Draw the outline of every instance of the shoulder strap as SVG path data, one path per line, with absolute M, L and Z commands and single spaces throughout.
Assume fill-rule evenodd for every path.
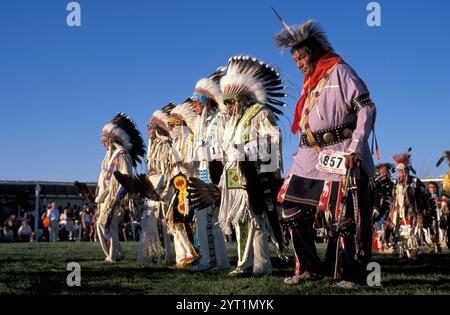
M 265 107 L 263 104 L 258 103 L 253 105 L 244 113 L 244 115 L 241 120 L 242 127 L 241 140 L 245 143 L 249 141 L 250 139 L 250 131 L 251 123 L 252 119 Z
M 105 178 L 105 181 L 110 181 L 110 180 L 118 162 L 119 157 L 125 153 L 125 150 L 118 150 L 116 154 L 114 156 L 109 165 L 107 174 Z
M 305 128 L 306 134 L 309 141 L 313 146 L 316 152 L 320 154 L 321 150 L 314 137 L 311 129 L 309 123 L 309 114 L 312 108 L 318 101 L 320 94 L 333 70 L 336 68 L 337 64 L 329 69 L 324 76 L 318 83 L 314 94 L 310 94 L 311 91 L 307 91 L 306 100 L 307 104 L 305 110 L 305 112 L 300 122 L 300 129 L 303 125 Z

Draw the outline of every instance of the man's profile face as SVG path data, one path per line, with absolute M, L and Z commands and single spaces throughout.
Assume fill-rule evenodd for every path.
M 227 110 L 231 115 L 236 115 L 237 111 L 237 103 L 235 99 L 230 99 L 225 101 L 224 102 L 225 106 L 226 104 Z
M 297 67 L 299 71 L 301 71 L 303 75 L 308 76 L 312 76 L 315 70 L 315 65 L 311 57 L 304 49 L 300 48 L 292 52 L 292 58 L 296 64 L 296 68 Z
M 150 140 L 155 140 L 156 138 L 156 133 L 154 129 L 152 128 L 148 128 L 148 136 Z
M 387 179 L 389 176 L 387 167 L 384 166 L 379 169 L 380 178 L 383 180 Z
M 398 178 L 402 180 L 403 179 L 405 178 L 405 173 L 404 169 L 399 169 L 397 170 Z
M 102 140 L 102 143 L 106 150 L 110 149 L 109 148 L 109 142 L 105 140 Z
M 196 115 L 201 115 L 203 110 L 205 106 L 205 105 L 202 104 L 198 99 L 194 99 L 193 101 L 193 105 L 194 109 L 193 110 Z

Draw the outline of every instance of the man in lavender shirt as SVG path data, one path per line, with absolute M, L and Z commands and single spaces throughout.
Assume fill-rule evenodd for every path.
M 374 166 L 367 139 L 373 128 L 375 119 L 375 106 L 369 97 L 369 92 L 365 84 L 351 67 L 335 54 L 325 34 L 316 22 L 310 20 L 299 26 L 287 26 L 274 36 L 277 47 L 290 48 L 291 55 L 297 67 L 304 75 L 302 96 L 297 104 L 292 129 L 293 133 L 300 133 L 300 145 L 292 167 L 279 194 L 279 200 L 283 207 L 283 219 L 292 239 L 296 257 L 296 271 L 293 277 L 286 278 L 284 282 L 289 285 L 298 284 L 304 280 L 320 278 L 324 275 L 334 276 L 341 288 L 352 288 L 357 283 L 364 283 L 366 266 L 371 256 L 371 236 L 370 205 L 367 198 L 368 188 L 368 178 L 374 174 Z M 330 211 L 333 215 L 334 237 L 330 237 L 324 266 L 316 253 L 315 240 L 314 219 L 317 211 Z M 352 187 L 358 188 L 349 191 L 348 196 L 343 195 L 344 179 L 354 179 Z M 346 210 L 342 205 L 342 201 L 346 201 Z

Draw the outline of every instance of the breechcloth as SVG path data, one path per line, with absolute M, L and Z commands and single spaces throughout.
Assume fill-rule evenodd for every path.
M 336 225 L 337 218 L 336 213 L 340 203 L 338 198 L 340 186 L 339 182 L 326 182 L 322 180 L 309 179 L 293 175 L 286 192 L 282 205 L 284 213 L 290 214 L 286 224 L 291 230 L 292 239 L 298 266 L 296 273 L 301 274 L 306 271 L 333 276 L 336 263 L 336 253 L 337 239 L 331 234 L 327 246 L 325 263 L 321 264 L 320 259 L 317 254 L 315 243 L 315 230 L 313 226 L 318 205 L 325 187 L 330 190 L 326 206 L 321 205 L 321 209 L 326 208 L 330 210 L 333 216 L 332 225 Z M 354 241 L 354 234 L 344 237 L 344 249 L 338 258 L 342 271 L 340 280 L 359 282 L 365 280 L 365 265 L 370 259 L 371 253 L 372 231 L 370 216 L 370 207 L 368 195 L 368 177 L 363 171 L 357 181 L 358 193 L 358 203 L 361 215 L 362 245 L 362 251 L 365 255 L 359 260 L 355 260 L 356 245 Z M 346 218 L 353 218 L 354 214 L 351 193 L 347 201 Z

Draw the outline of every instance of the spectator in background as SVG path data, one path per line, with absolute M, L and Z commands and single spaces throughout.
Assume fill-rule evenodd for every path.
M 12 230 L 13 237 L 12 241 L 18 241 L 18 237 L 17 234 L 19 227 L 19 222 L 15 214 L 11 214 L 5 223 L 8 227 L 8 228 Z
M 30 226 L 26 220 L 24 220 L 18 230 L 18 237 L 20 242 L 30 242 L 33 230 L 32 232 L 32 230 Z
M 49 230 L 50 222 L 49 218 L 47 214 L 48 212 L 51 208 L 51 204 L 49 204 L 46 209 L 44 205 L 43 207 L 43 211 L 41 217 L 42 234 L 41 239 L 43 241 L 49 241 Z
M 67 221 L 67 225 L 66 227 L 69 234 L 68 233 L 68 238 L 70 241 L 74 240 L 73 233 L 73 229 L 74 229 L 73 225 L 74 225 L 76 208 L 70 208 L 72 207 L 68 208 Z
M 81 241 L 80 236 L 81 238 L 81 227 L 79 219 L 74 221 L 73 232 L 73 240 L 80 241 Z
M 60 214 L 59 223 L 59 227 L 60 229 L 58 235 L 59 233 L 59 239 L 62 241 L 67 241 L 69 232 L 68 233 L 67 226 L 68 209 L 64 208 L 62 212 Z
M 427 228 L 429 228 L 436 252 L 441 252 L 441 246 L 442 236 L 440 228 L 440 222 L 441 216 L 439 189 L 437 183 L 431 181 L 428 185 L 428 193 L 427 193 L 429 204 L 429 208 L 426 214 L 425 219 L 425 224 Z
M 122 229 L 122 233 L 124 241 L 127 242 L 129 241 L 129 229 L 130 225 L 132 222 L 132 220 L 130 216 L 130 210 L 128 209 L 125 210 L 124 218 L 121 223 Z
M 60 212 L 57 207 L 56 209 L 56 204 L 57 203 L 53 202 L 51 203 L 51 207 L 52 208 L 47 211 L 47 215 L 49 218 L 49 237 L 50 242 L 56 242 L 58 237 L 59 223 Z
M 75 224 L 75 220 L 81 220 L 81 214 L 84 206 L 74 205 L 71 207 L 72 211 L 72 216 Z
M 90 207 L 84 206 L 82 213 L 82 217 L 81 219 L 84 232 L 83 237 L 86 242 L 93 240 L 93 234 L 94 232 L 92 227 L 94 222 L 93 221 L 93 215 L 91 211 Z
M 14 236 L 13 225 L 12 221 L 9 220 L 4 226 L 3 229 L 3 241 L 8 242 L 13 242 L 14 240 Z
M 8 207 L 8 202 L 6 197 L 2 197 L 4 198 L 0 199 L 0 222 L 2 222 L 3 223 L 6 219 L 11 210 L 9 206 Z
M 73 238 L 73 225 L 74 221 L 73 216 L 73 209 L 70 207 L 66 207 L 61 217 L 61 222 L 59 222 L 63 225 L 64 231 L 64 240 L 69 240 L 70 242 Z M 67 204 L 70 205 L 70 203 Z
M 29 210 L 25 213 L 24 220 L 26 220 L 31 228 L 34 229 L 35 219 L 34 210 Z

